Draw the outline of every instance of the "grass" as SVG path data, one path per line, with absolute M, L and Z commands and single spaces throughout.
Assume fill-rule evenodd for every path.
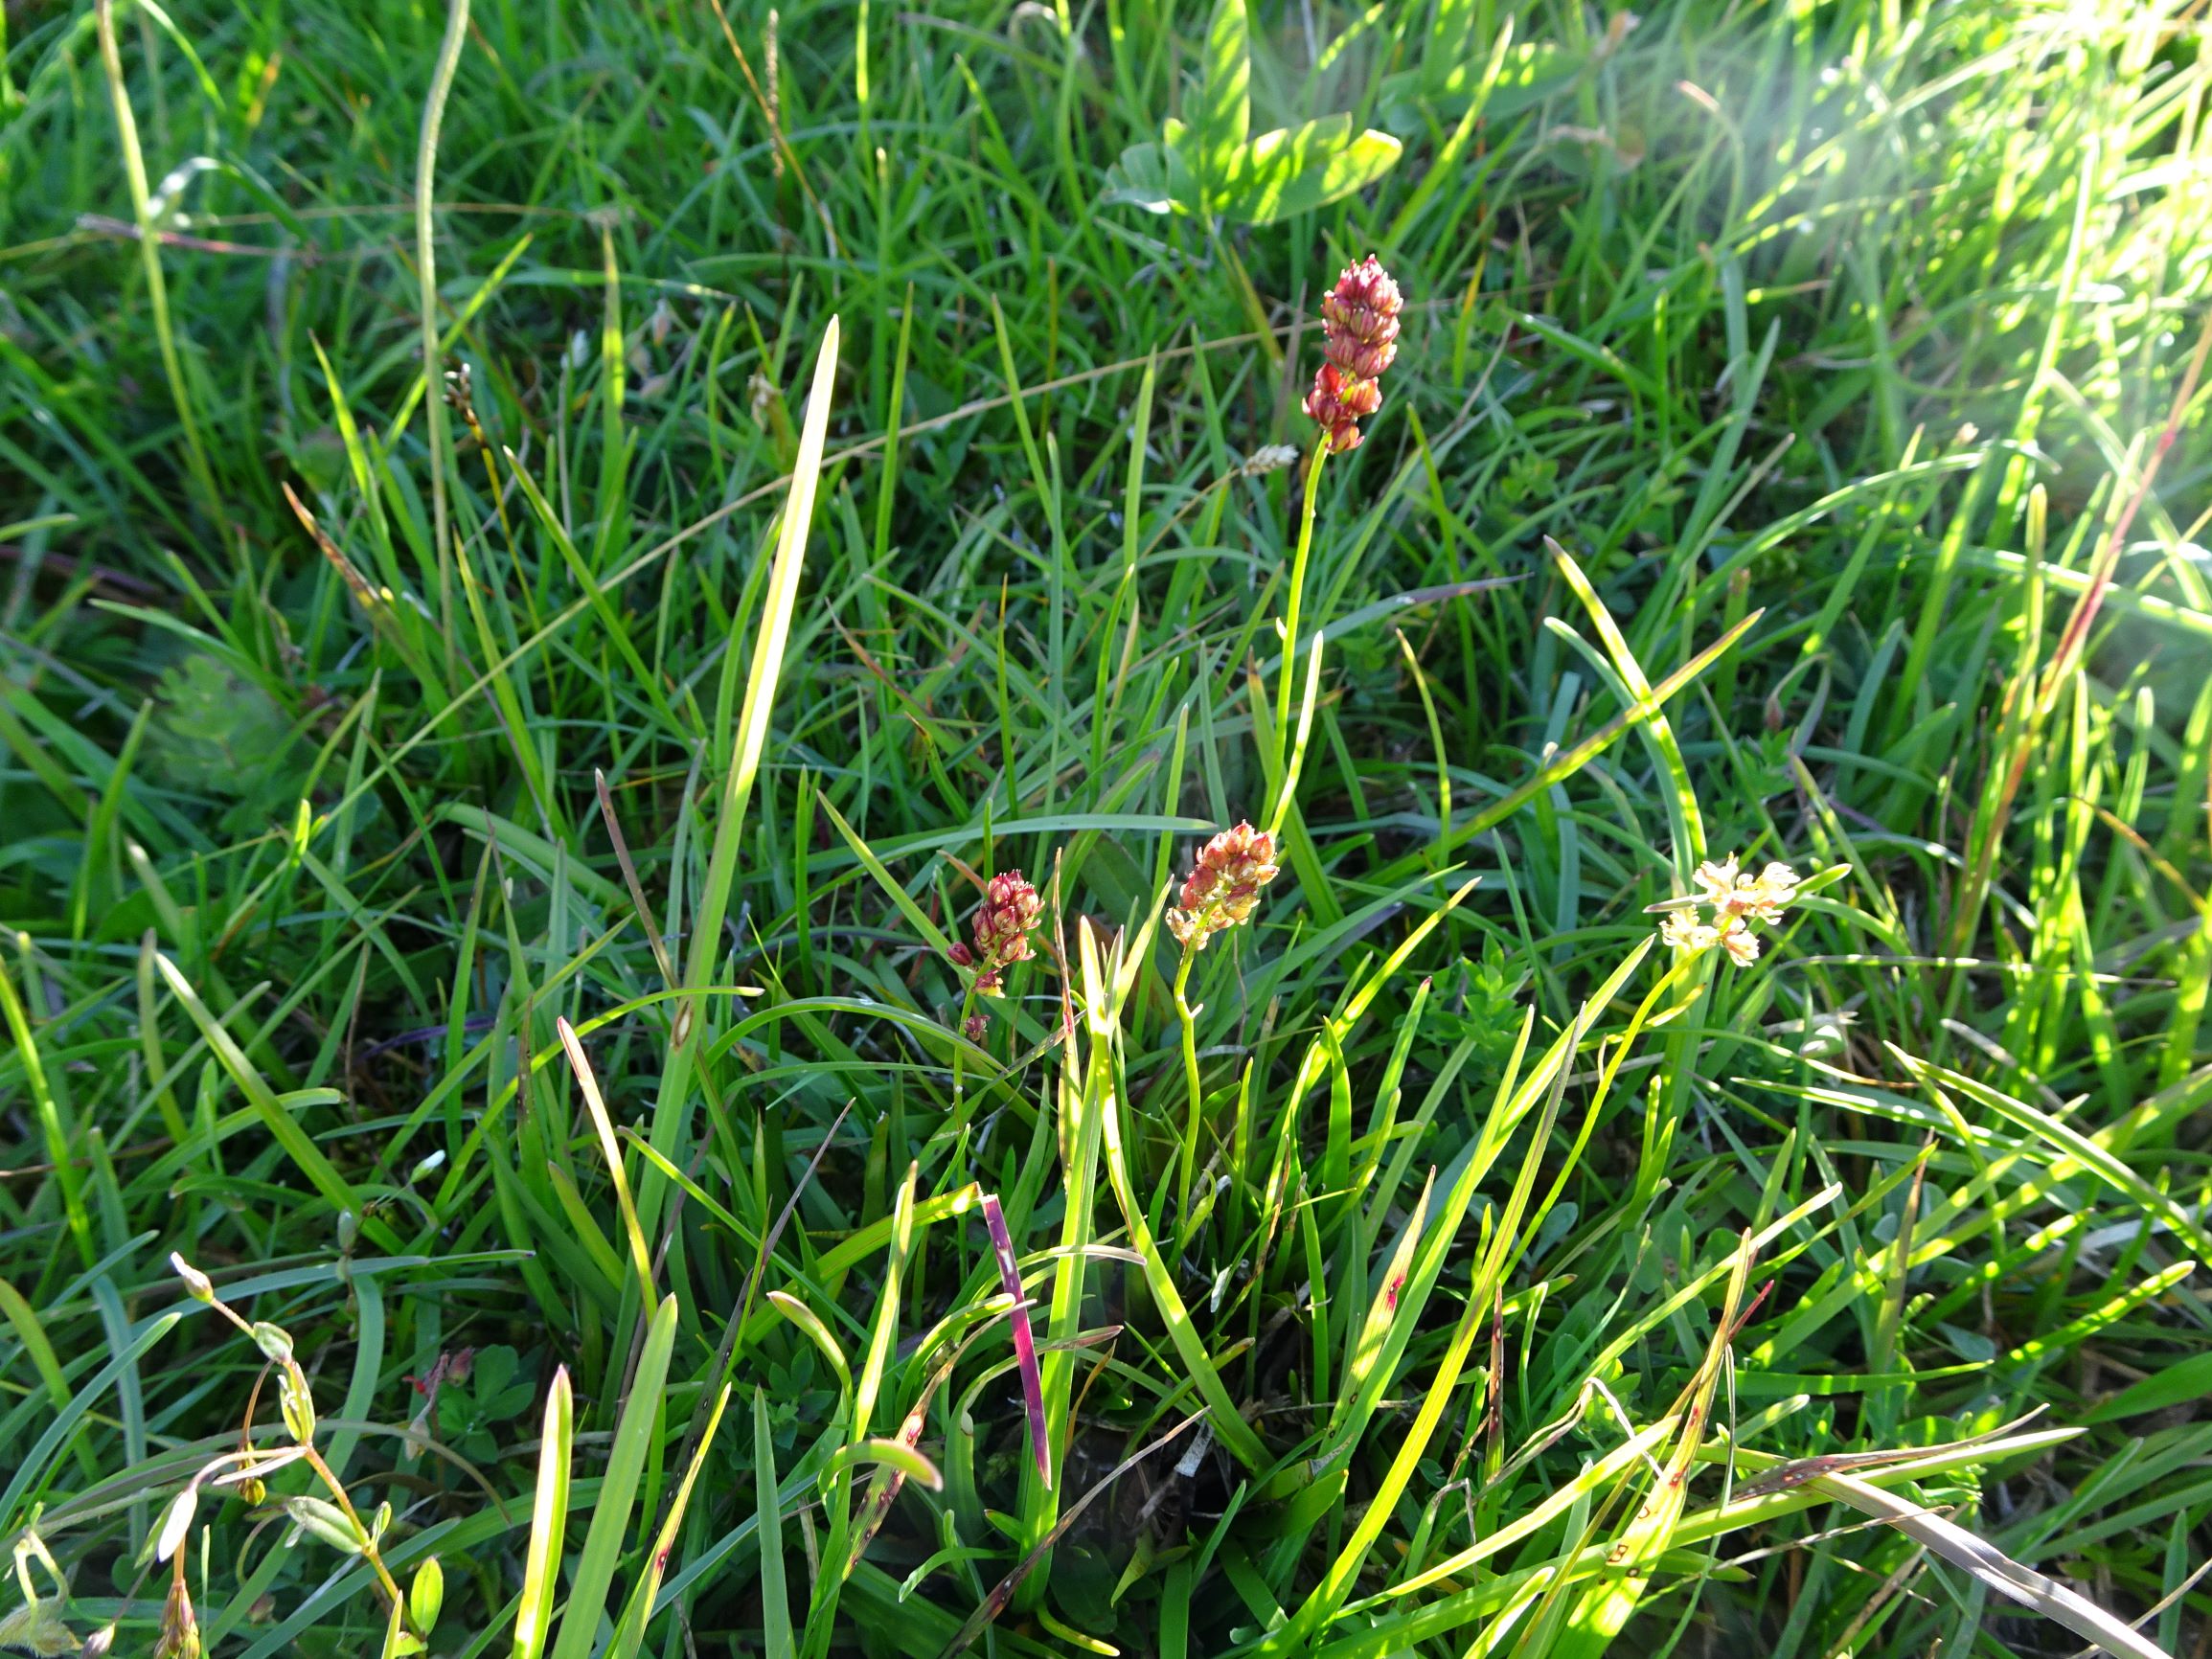
M 2184 2 L 1654 6 L 1639 20 L 1547 3 L 1254 9 L 1253 131 L 1337 111 L 1403 144 L 1369 187 L 1258 226 L 1132 206 L 1122 155 L 1198 105 L 1207 20 L 1192 6 L 815 6 L 54 4 L 11 11 L 0 110 L 0 1527 L 16 1554 L 0 1643 L 134 1651 L 219 1654 L 2009 1654 L 2201 1652 L 2212 1638 L 2207 1164 L 2212 594 L 2203 562 L 2209 172 L 2203 14 Z M 1372 249 L 1411 300 L 1380 415 L 1314 479 L 1263 452 L 1312 438 L 1300 408 L 1326 284 Z M 1724 853 L 1822 873 L 1747 967 L 1666 950 L 1650 913 Z M 1249 924 L 1185 957 L 1159 914 L 1203 836 L 1244 818 L 1279 831 L 1281 871 Z M 991 875 L 1033 877 L 1043 921 L 996 1002 L 947 959 Z

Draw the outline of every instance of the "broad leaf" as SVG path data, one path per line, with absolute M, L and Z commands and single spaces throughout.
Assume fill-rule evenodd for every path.
M 1264 224 L 1319 208 L 1376 181 L 1397 162 L 1402 148 L 1396 138 L 1372 128 L 1352 137 L 1350 115 L 1340 113 L 1262 135 L 1244 148 L 1221 207 L 1230 216 L 1249 224 Z
M 1100 200 L 1106 204 L 1133 206 L 1156 215 L 1191 211 L 1190 190 L 1177 193 L 1173 187 L 1174 178 L 1187 176 L 1175 152 L 1165 145 L 1146 143 L 1127 147 L 1118 161 L 1107 171 Z
M 1247 0 L 1217 0 L 1207 30 L 1197 88 L 1185 105 L 1189 120 L 1165 119 L 1159 143 L 1129 146 L 1107 173 L 1102 202 L 1133 206 L 1154 214 L 1220 215 L 1236 222 L 1263 224 L 1325 205 L 1372 182 L 1395 164 L 1401 149 L 1398 139 L 1372 129 L 1354 136 L 1351 116 L 1341 113 L 1249 138 L 1251 62 Z
M 1216 206 L 1237 165 L 1238 153 L 1246 143 L 1250 123 L 1250 42 L 1246 0 L 1218 0 L 1208 25 L 1197 98 L 1190 110 L 1188 131 L 1181 148 L 1199 187 L 1204 207 Z
M 1469 37 L 1449 49 L 1426 53 L 1420 67 L 1386 76 L 1381 83 L 1380 118 L 1392 130 L 1408 134 L 1425 131 L 1431 117 L 1452 118 L 1462 113 L 1481 90 L 1490 51 Z M 1569 88 L 1591 60 L 1587 53 L 1571 53 L 1551 43 L 1530 42 L 1510 45 L 1484 107 L 1485 119 L 1497 120 L 1518 114 Z

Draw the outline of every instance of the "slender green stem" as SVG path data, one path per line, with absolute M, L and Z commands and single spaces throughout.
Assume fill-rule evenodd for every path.
M 1638 1007 L 1609 1063 L 1602 1069 L 1598 1091 L 1590 1116 L 1594 1125 L 1596 1104 L 1603 1100 L 1621 1062 L 1659 999 L 1679 981 L 1692 977 L 1709 958 L 1718 954 L 1717 947 L 1705 947 L 1679 954 Z M 1676 1121 L 1668 1103 L 1655 1091 L 1647 1102 L 1633 1203 L 1640 1207 L 1654 1195 L 1672 1140 Z M 1705 976 L 1689 1002 L 1694 1011 L 1711 991 L 1710 975 Z
M 424 108 L 418 148 L 415 212 L 422 337 L 433 516 L 433 544 L 440 582 L 439 624 L 446 644 L 448 676 L 457 675 L 452 617 L 452 552 L 449 542 L 445 466 L 448 433 L 445 405 L 439 380 L 441 357 L 438 335 L 434 234 L 434 179 L 437 148 L 444 111 L 467 36 L 470 0 L 450 0 L 448 15 Z
M 113 20 L 111 0 L 98 0 L 95 11 L 99 48 L 109 86 L 137 230 L 141 259 L 157 344 L 185 443 L 189 468 L 209 511 L 219 512 L 222 498 L 215 483 L 181 368 L 159 253 L 162 239 L 153 218 L 146 167 L 124 75 Z
M 1173 988 L 1181 1029 L 1181 1050 L 1188 1092 L 1188 1109 L 1180 1154 L 1177 1192 L 1176 1225 L 1186 1243 L 1196 1155 L 1201 1121 L 1201 1085 L 1197 1055 L 1195 1014 L 1187 999 L 1187 987 L 1197 952 L 1185 945 Z
M 386 1595 L 394 1605 L 404 1605 L 404 1597 L 396 1580 L 383 1562 L 375 1538 L 360 1517 L 344 1487 L 318 1452 L 310 1445 L 302 1447 L 305 1458 L 332 1495 L 360 1540 L 362 1556 L 373 1568 Z
M 955 1139 L 969 1126 L 970 1111 L 965 1086 L 965 1054 L 956 1046 L 953 1050 L 952 1088 L 953 1094 L 952 1132 Z M 968 1024 L 976 1008 L 976 993 L 970 984 L 964 993 L 959 1019 L 959 1031 L 966 1036 Z
M 1122 1102 L 1109 1070 L 1093 1106 L 1104 1134 L 1104 1163 L 1154 1307 L 1189 1380 L 1211 1411 L 1211 1425 L 1220 1443 L 1250 1470 L 1260 1470 L 1268 1460 L 1264 1442 L 1237 1409 L 1175 1286 L 1174 1277 L 1152 1233 L 1134 1190 L 1121 1127 Z
M 1291 728 L 1290 712 L 1295 678 L 1299 622 L 1316 509 L 1318 483 L 1329 446 L 1325 436 L 1315 443 L 1307 470 L 1300 522 L 1287 604 L 1274 735 L 1279 777 L 1288 765 L 1288 747 Z

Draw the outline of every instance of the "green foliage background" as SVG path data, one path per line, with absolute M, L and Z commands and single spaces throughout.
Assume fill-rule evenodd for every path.
M 213 1456 L 283 1439 L 261 1352 L 177 1288 L 172 1250 L 292 1340 L 322 1416 L 316 1442 L 401 1573 L 442 1562 L 437 1654 L 513 1651 L 558 1370 L 574 1393 L 554 1652 L 1071 1652 L 2029 1654 L 2080 1641 L 1900 1526 L 1865 1524 L 1813 1458 L 2000 1440 L 1859 1472 L 2183 1652 L 2204 1640 L 2212 1357 L 2203 1290 L 2212 620 L 2201 366 L 2212 257 L 2202 11 L 2178 4 L 1901 3 L 1256 5 L 1246 133 L 1341 115 L 1350 193 L 1237 195 L 1202 109 L 1232 58 L 1197 9 L 1150 1 L 737 6 L 475 0 L 432 145 L 423 131 L 447 16 L 415 0 L 115 7 L 11 7 L 0 103 L 0 1536 L 43 1539 L 71 1585 L 5 1629 L 154 1650 L 171 1568 L 141 1565 L 173 1494 Z M 1320 292 L 1373 250 L 1410 298 L 1381 415 L 1322 476 L 1290 682 L 1308 724 L 1266 902 L 1194 965 L 1196 1109 L 1155 902 L 1204 832 L 1273 810 L 1290 743 L 1275 715 L 1302 475 L 1252 458 L 1301 444 Z M 207 1652 L 354 1654 L 395 1640 L 374 1575 L 285 1515 L 314 1481 L 295 1463 L 259 1503 L 208 1491 L 181 1555 Z M 1630 960 L 1702 856 L 1845 872 L 1792 912 L 1751 969 Z M 1048 888 L 1047 937 L 974 1043 L 945 955 L 984 874 L 1017 866 Z M 980 1193 L 1001 1196 L 1038 1330 L 1057 1480 L 1037 1477 Z M 781 649 L 772 560 L 793 473 L 819 486 Z M 878 1470 L 912 1469 L 855 1571 L 838 1571 Z M 607 1134 L 563 1054 L 557 1020 L 582 1032 Z M 1177 198 L 1173 120 L 1202 161 Z M 833 315 L 833 382 L 808 407 Z

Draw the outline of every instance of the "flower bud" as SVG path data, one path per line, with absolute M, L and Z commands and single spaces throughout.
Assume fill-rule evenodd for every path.
M 285 1506 L 288 1517 L 297 1525 L 330 1546 L 349 1555 L 360 1554 L 362 1542 L 344 1511 L 331 1503 L 309 1496 L 301 1495 L 286 1499 Z
M 182 1281 L 187 1293 L 194 1300 L 211 1306 L 215 1300 L 215 1291 L 209 1276 L 190 1263 L 178 1253 L 172 1252 L 170 1259 L 172 1269 Z
M 1171 932 L 1190 949 L 1203 949 L 1213 934 L 1247 921 L 1256 908 L 1262 889 L 1280 874 L 1271 834 L 1243 822 L 1214 836 L 1199 850 L 1179 893 L 1180 908 L 1169 911 L 1167 920 Z
M 421 1563 L 411 1580 L 408 1595 L 409 1619 L 417 1634 L 427 1637 L 437 1624 L 443 1602 L 444 1587 L 443 1571 L 437 1556 L 430 1556 Z
M 1315 381 L 1303 405 L 1305 412 L 1323 428 L 1327 436 L 1327 447 L 1333 453 L 1349 452 L 1363 441 L 1357 425 L 1358 413 L 1345 406 L 1343 375 L 1335 364 L 1325 362 L 1317 372 Z
M 167 1562 L 188 1536 L 196 1511 L 198 1493 L 196 1485 L 189 1485 L 175 1495 L 166 1512 L 156 1539 L 154 1557 L 155 1562 Z
M 173 1578 L 164 1606 L 153 1651 L 154 1659 L 201 1659 L 202 1644 L 195 1614 L 181 1572 Z
M 1036 926 L 1041 912 L 1041 902 L 1034 888 L 1017 869 L 994 876 L 987 886 L 985 902 L 975 914 L 974 932 L 978 952 L 997 964 L 1024 960 L 1030 953 L 1027 933 Z
M 953 958 L 963 966 L 977 965 L 976 993 L 990 997 L 1003 994 L 1005 966 L 1031 958 L 1033 951 L 1029 937 L 1041 916 L 1041 901 L 1034 887 L 1018 870 L 1010 870 L 992 878 L 971 922 L 973 950 L 955 944 Z
M 296 1443 L 304 1446 L 312 1443 L 317 1422 L 317 1416 L 308 1382 L 296 1365 L 287 1361 L 282 1369 L 279 1380 L 280 1414 L 287 1431 Z
M 1352 376 L 1374 379 L 1388 368 L 1395 357 L 1402 300 L 1399 287 L 1372 254 L 1365 261 L 1346 268 L 1334 289 L 1323 299 L 1326 356 Z

